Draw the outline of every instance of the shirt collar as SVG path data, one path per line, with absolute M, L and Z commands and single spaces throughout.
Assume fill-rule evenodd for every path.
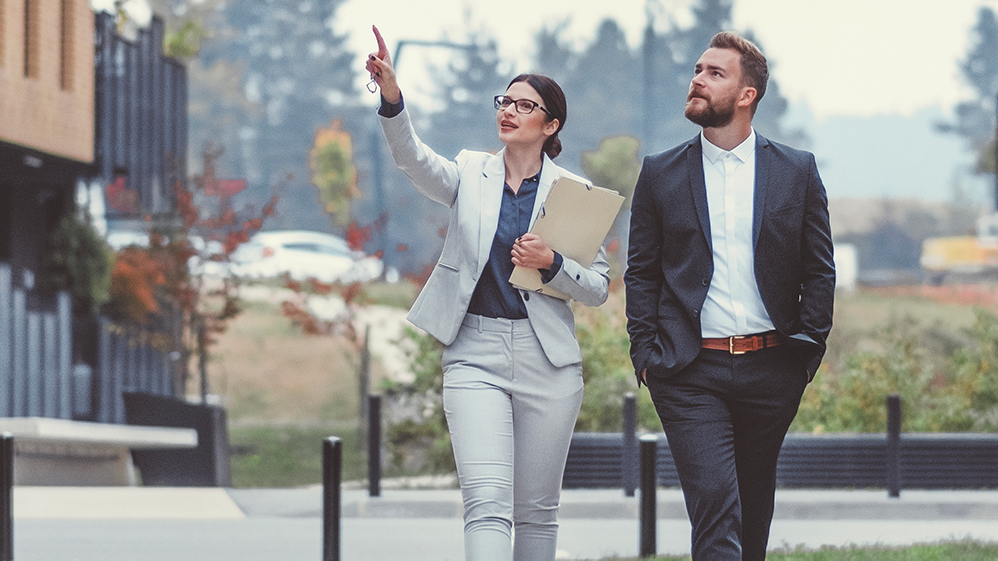
M 528 188 L 539 184 L 541 172 L 539 172 L 533 176 L 524 179 L 522 185 L 521 183 L 521 188 L 527 187 Z M 513 191 L 509 184 L 504 182 L 504 188 Z
M 740 144 L 730 151 L 724 150 L 707 140 L 702 131 L 701 132 L 702 152 L 713 165 L 722 157 L 729 152 L 734 155 L 743 163 L 753 156 L 755 150 L 756 140 L 756 134 L 753 127 L 749 136 Z

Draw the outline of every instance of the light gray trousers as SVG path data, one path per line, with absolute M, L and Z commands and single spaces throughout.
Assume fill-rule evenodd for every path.
M 573 430 L 583 398 L 582 364 L 554 367 L 547 359 L 528 321 L 485 318 L 468 314 L 455 341 L 444 350 L 442 360 L 444 375 L 443 398 L 464 504 L 466 561 L 554 561 L 558 530 L 557 515 L 563 473 Z

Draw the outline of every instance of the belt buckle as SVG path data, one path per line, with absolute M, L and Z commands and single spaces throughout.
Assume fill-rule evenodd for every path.
M 747 338 L 744 336 L 731 336 L 727 339 L 729 339 L 729 353 L 732 355 L 739 355 L 746 354 L 747 351 L 735 351 L 734 346 L 734 341 Z

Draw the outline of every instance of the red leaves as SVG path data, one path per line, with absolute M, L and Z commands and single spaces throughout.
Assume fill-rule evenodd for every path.
M 127 188 L 126 183 L 126 178 L 123 176 L 118 176 L 115 181 L 105 187 L 106 200 L 112 209 L 122 213 L 136 213 L 138 205 L 138 195 L 135 190 Z
M 250 236 L 248 232 L 245 229 L 240 231 L 228 233 L 223 244 L 223 250 L 226 255 L 231 255 L 241 244 L 247 242 Z
M 351 221 L 348 225 L 346 230 L 345 239 L 350 249 L 356 251 L 362 251 L 366 243 L 372 239 L 372 226 L 360 227 L 356 221 Z
M 160 310 L 155 291 L 166 284 L 166 279 L 160 264 L 150 256 L 147 250 L 139 248 L 125 248 L 118 254 L 112 269 L 111 294 L 119 309 L 119 314 L 139 323 L 145 322 L 150 314 L 156 313 Z

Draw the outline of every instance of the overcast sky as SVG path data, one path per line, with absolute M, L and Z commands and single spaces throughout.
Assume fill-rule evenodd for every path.
M 772 64 L 772 73 L 791 102 L 805 101 L 818 120 L 837 115 L 910 114 L 924 107 L 936 106 L 947 110 L 972 94 L 959 78 L 958 61 L 966 55 L 978 7 L 984 5 L 998 11 L 998 0 L 734 0 L 734 28 L 740 31 L 752 29 Z M 377 23 L 393 52 L 398 39 L 465 39 L 465 29 L 484 30 L 498 40 L 501 54 L 513 63 L 515 72 L 530 71 L 534 34 L 545 24 L 552 26 L 570 17 L 566 36 L 580 47 L 592 38 L 600 20 L 611 16 L 626 30 L 631 45 L 636 48 L 645 22 L 646 0 L 378 0 L 346 0 L 336 14 L 337 33 L 349 32 L 351 49 L 363 55 L 376 49 L 370 26 Z M 400 82 L 404 88 L 423 90 L 430 88 L 423 68 L 446 55 L 416 52 L 430 49 L 407 50 L 404 65 L 400 66 Z M 682 27 L 691 23 L 688 0 L 658 0 L 654 9 L 660 29 L 668 26 L 670 19 Z M 356 66 L 363 73 L 361 59 Z

